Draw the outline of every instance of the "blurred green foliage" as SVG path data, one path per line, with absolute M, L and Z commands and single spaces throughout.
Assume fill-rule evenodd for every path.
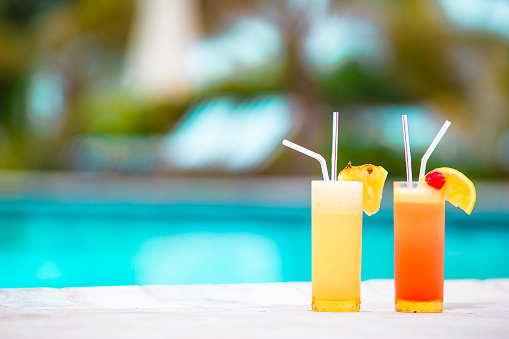
M 310 24 L 306 11 L 291 11 L 288 2 L 222 0 L 214 2 L 200 1 L 200 24 L 205 34 L 220 33 L 233 18 L 248 15 L 261 16 L 274 23 L 280 31 L 283 41 L 282 52 L 276 61 L 265 66 L 235 73 L 231 77 L 213 82 L 177 100 L 150 100 L 122 84 L 122 72 L 137 3 L 132 0 L 43 0 L 0 0 L 0 154 L 0 168 L 67 169 L 68 165 L 63 158 L 69 140 L 77 136 L 89 134 L 132 134 L 139 135 L 162 134 L 170 130 L 190 105 L 203 98 L 227 94 L 245 97 L 268 92 L 284 92 L 298 97 L 305 115 L 302 126 L 293 140 L 317 149 L 328 149 L 330 145 L 329 116 L 331 111 L 351 112 L 351 107 L 405 103 L 423 103 L 450 120 L 475 142 L 476 147 L 462 153 L 476 160 L 465 163 L 468 172 L 477 176 L 502 177 L 509 171 L 508 166 L 500 160 L 501 136 L 509 130 L 509 38 L 463 31 L 451 26 L 444 17 L 436 1 L 407 0 L 403 1 L 331 1 L 328 12 L 350 13 L 376 22 L 390 43 L 389 60 L 381 67 L 367 67 L 353 59 L 325 74 L 314 72 L 301 55 L 304 38 Z M 41 70 L 58 70 L 65 78 L 65 113 L 61 119 L 61 128 L 54 132 L 45 132 L 31 126 L 27 113 L 30 104 L 29 95 L 34 75 Z M 355 141 L 363 131 L 349 132 L 339 150 L 342 156 L 357 163 L 366 162 L 386 164 L 391 175 L 402 176 L 401 153 L 375 145 L 370 149 L 355 147 Z M 303 164 L 297 154 L 282 153 L 270 165 L 260 170 L 260 174 L 307 174 L 319 171 L 314 164 Z

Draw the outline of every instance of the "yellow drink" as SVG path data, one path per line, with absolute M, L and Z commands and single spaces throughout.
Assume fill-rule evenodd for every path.
M 361 259 L 362 239 L 363 186 L 362 182 L 312 181 L 312 307 L 314 311 L 359 311 L 360 304 Z

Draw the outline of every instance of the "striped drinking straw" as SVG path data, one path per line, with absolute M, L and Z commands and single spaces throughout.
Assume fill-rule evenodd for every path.
M 411 187 L 412 177 L 411 161 L 411 157 L 409 139 L 408 130 L 407 115 L 402 115 L 403 132 L 405 148 L 406 173 L 407 175 L 407 184 L 409 188 Z
M 333 112 L 333 116 L 332 137 L 332 146 L 331 167 L 331 180 L 336 182 L 337 178 L 337 158 L 338 136 L 338 119 L 339 113 L 337 112 Z

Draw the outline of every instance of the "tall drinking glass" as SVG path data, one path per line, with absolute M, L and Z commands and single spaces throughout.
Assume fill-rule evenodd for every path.
M 394 253 L 395 307 L 397 312 L 424 312 L 429 313 L 442 312 L 443 306 L 444 267 L 445 201 L 439 190 L 430 187 L 423 183 L 417 182 L 394 182 Z
M 334 181 L 312 181 L 312 310 L 317 311 L 342 312 L 353 312 L 360 310 L 361 259 L 362 239 L 363 187 L 362 182 Z

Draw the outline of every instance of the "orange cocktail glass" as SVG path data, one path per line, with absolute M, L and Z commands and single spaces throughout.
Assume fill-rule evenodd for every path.
M 416 182 L 394 182 L 394 243 L 395 269 L 394 273 L 395 285 L 395 307 L 397 312 L 442 312 L 443 305 L 444 267 L 445 201 L 439 190 L 433 189 L 424 183 Z

